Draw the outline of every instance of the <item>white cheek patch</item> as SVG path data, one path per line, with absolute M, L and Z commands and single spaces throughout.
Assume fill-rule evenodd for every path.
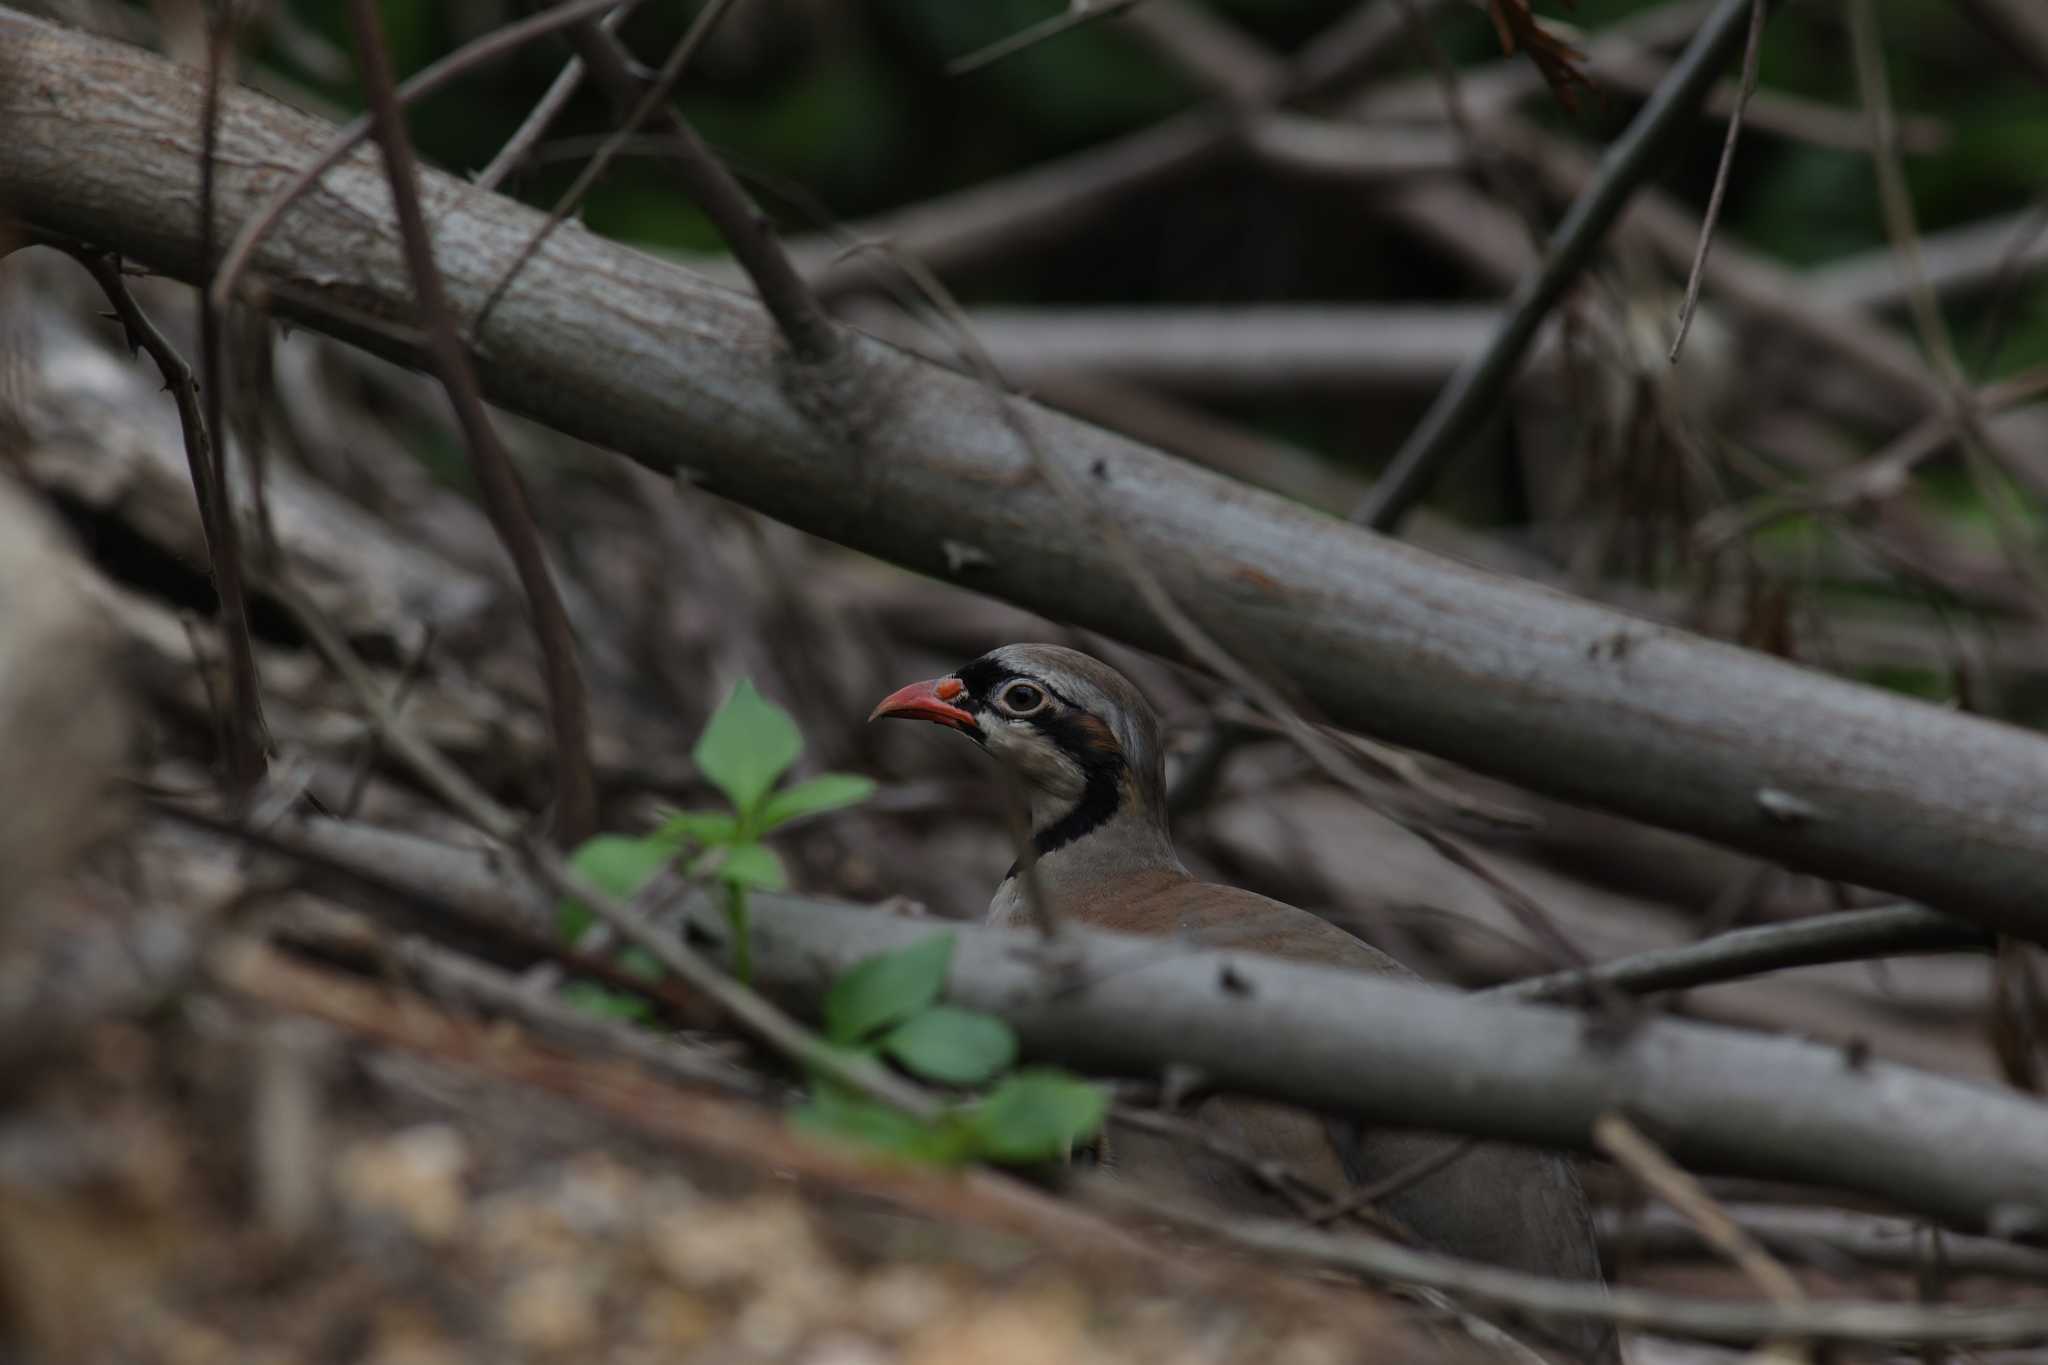
M 1033 727 L 1016 725 L 984 717 L 980 723 L 989 749 L 998 759 L 1013 768 L 1028 784 L 1042 792 L 1064 799 L 1078 798 L 1085 786 L 1085 775 L 1079 765 Z

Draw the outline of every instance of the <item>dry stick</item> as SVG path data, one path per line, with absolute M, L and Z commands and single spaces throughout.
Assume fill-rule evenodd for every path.
M 933 1117 L 940 1107 L 929 1095 L 867 1058 L 829 1047 L 783 1011 L 688 948 L 678 935 L 660 930 L 630 906 L 605 893 L 565 863 L 550 846 L 528 836 L 519 818 L 493 801 L 445 758 L 402 723 L 372 676 L 315 606 L 287 586 L 281 595 L 318 650 L 358 700 L 385 747 L 455 811 L 495 841 L 515 851 L 550 893 L 575 899 L 720 1010 L 741 1031 L 797 1065 L 915 1117 Z M 351 0 L 359 8 L 375 0 Z
M 1550 1146 L 1582 1147 L 1596 1118 L 1615 1107 L 1657 1117 L 1679 1158 L 1700 1166 L 1855 1191 L 1975 1229 L 2034 1235 L 2047 1224 L 2048 1161 L 2039 1138 L 2048 1108 L 2013 1094 L 1795 1039 L 1659 1018 L 1603 1047 L 1589 1047 L 1582 1021 L 1559 1010 L 1472 999 L 1423 985 L 1224 948 L 1192 950 L 1076 926 L 1067 935 L 1086 987 L 1048 991 L 1034 935 L 958 925 L 947 1000 L 1008 1019 L 1029 1054 L 1107 1075 L 1150 1077 L 1176 1062 L 1202 1073 L 1215 1087 L 1375 1123 L 1395 1117 L 1422 1128 Z M 502 904 L 545 907 L 547 893 L 490 851 L 450 846 L 395 831 L 302 818 L 240 833 L 368 885 L 469 917 Z M 764 989 L 814 1002 L 849 965 L 928 937 L 930 926 L 858 907 L 763 893 L 753 898 L 754 956 Z M 333 631 L 314 617 L 308 635 L 375 714 L 388 717 L 388 705 Z M 472 822 L 517 824 L 457 774 L 429 785 Z M 689 929 L 721 943 L 731 935 L 721 907 L 702 897 L 684 907 Z M 392 733 L 401 760 L 448 772 L 447 761 L 402 728 Z
M 1828 150 L 1868 152 L 1869 127 L 1859 111 L 1781 90 L 1757 90 L 1743 102 L 1737 82 L 1719 82 L 1705 103 L 1705 111 L 1717 119 L 1731 116 L 1740 101 L 1746 105 L 1744 122 L 1753 129 Z M 1603 59 L 1588 64 L 1607 84 L 1636 95 L 1649 95 L 1668 68 L 1668 63 L 1648 50 L 1617 46 Z M 1917 117 L 1900 125 L 1904 149 L 1916 155 L 1930 156 L 1945 150 L 1954 139 L 1947 121 L 1933 117 Z
M 573 631 L 552 578 L 524 487 L 488 416 L 444 290 L 418 194 L 417 170 L 373 0 L 351 0 L 350 16 L 376 136 L 383 149 L 396 217 L 426 334 L 429 356 L 464 433 L 484 506 L 524 588 L 543 660 L 554 749 L 556 834 L 567 845 L 579 844 L 597 830 L 597 794 L 591 759 L 588 702 Z
M 529 41 L 612 8 L 630 10 L 641 0 L 564 0 L 554 8 L 488 33 L 422 69 L 397 88 L 403 105 L 430 95 L 464 75 L 511 54 Z M 341 128 L 318 154 L 254 209 L 244 221 L 214 275 L 209 293 L 216 307 L 226 307 L 259 244 L 280 219 L 286 209 L 370 135 L 372 116 L 365 113 Z
M 1939 912 L 1911 905 L 1832 913 L 1786 923 L 1733 930 L 1687 946 L 1644 952 L 1597 965 L 1588 974 L 1631 996 L 1732 981 L 1786 969 L 1902 955 L 1989 949 L 1995 938 L 1983 929 Z M 1588 973 L 1568 971 L 1509 982 L 1476 993 L 1483 997 L 1531 1002 L 1560 1001 L 1575 993 Z
M 1844 1266 L 1861 1265 L 1886 1269 L 1913 1269 L 1919 1260 L 1914 1243 L 1922 1224 L 1917 1220 L 1832 1209 L 1768 1204 L 1728 1205 L 1728 1210 L 1748 1235 L 1764 1243 L 1781 1259 L 1843 1273 Z M 1603 1246 L 1616 1246 L 1627 1240 L 1635 1260 L 1685 1260 L 1705 1251 L 1696 1227 L 1669 1210 L 1653 1208 L 1625 1217 L 1613 1209 L 1595 1212 L 1595 1225 Z M 2001 1241 L 1946 1233 L 1945 1240 L 1950 1269 L 1961 1276 L 1980 1275 L 2048 1284 L 2048 1253 Z
M 208 442 L 204 452 L 188 451 L 188 459 L 210 462 L 207 483 L 194 489 L 199 496 L 227 663 L 229 697 L 226 764 L 231 789 L 245 794 L 262 778 L 267 766 L 267 749 L 258 675 L 250 629 L 238 527 L 231 494 L 224 414 L 226 371 L 222 347 L 221 308 L 202 295 L 199 314 L 201 386 Z M 199 247 L 201 261 L 212 261 L 216 239 L 215 200 L 219 108 L 224 66 L 233 52 L 235 17 L 232 10 L 207 19 L 207 64 L 202 112 Z
M 1127 196 L 1188 175 L 1236 151 L 1243 119 L 1257 106 L 1304 101 L 1330 92 L 1395 47 L 1403 32 L 1390 0 L 1370 0 L 1318 37 L 1262 87 L 1263 97 L 1249 102 L 1234 90 L 1210 106 L 1183 113 L 1106 143 L 1007 177 L 839 228 L 818 238 L 791 242 L 792 252 L 808 262 L 805 273 L 816 292 L 831 295 L 874 286 L 873 263 L 863 259 L 840 265 L 841 248 L 848 243 L 883 243 L 942 272 L 988 259 L 1044 236 L 1068 234 Z M 1445 0 L 1422 0 L 1427 9 Z
M 496 305 L 549 236 L 603 174 L 621 149 L 666 99 L 689 62 L 733 0 L 708 0 L 669 54 L 657 76 L 639 96 L 617 128 L 609 133 L 593 158 L 580 171 L 555 204 L 546 219 L 535 229 L 508 269 L 483 302 L 467 328 L 471 339 L 480 338 Z M 574 60 L 579 78 L 584 65 L 581 57 Z M 609 36 L 610 29 L 600 24 L 600 31 Z
M 1962 0 L 1961 6 L 1986 32 L 2001 54 L 2015 60 L 2029 71 L 2037 83 L 2048 84 L 2048 14 L 2033 0 Z
M 1749 1342 L 1790 1337 L 1840 1342 L 1992 1344 L 2030 1342 L 2048 1337 L 2048 1308 L 2032 1305 L 2004 1308 L 1924 1307 L 1872 1301 L 1809 1302 L 1798 1305 L 1721 1300 L 1591 1284 L 1480 1265 L 1361 1236 L 1322 1236 L 1282 1222 L 1230 1222 L 1148 1199 L 1103 1180 L 1093 1188 L 1097 1198 L 1151 1218 L 1164 1218 L 1211 1234 L 1230 1244 L 1311 1264 L 1351 1271 L 1373 1280 L 1436 1289 L 1486 1307 L 1540 1315 L 1603 1320 L 1625 1328 L 1720 1341 Z
M 1821 488 L 1793 495 L 1765 494 L 1746 504 L 1723 508 L 1701 520 L 1693 535 L 1709 553 L 1735 537 L 1750 534 L 1790 516 L 1836 512 L 1896 498 L 1909 487 L 1909 475 L 1923 463 L 1943 451 L 1958 434 L 1951 414 L 1938 412 L 1925 417 L 1870 458 L 1828 476 Z M 1972 393 L 1969 403 L 1980 415 L 1991 416 L 2048 394 L 2048 366 L 2040 366 Z
M 1984 424 L 1936 298 L 1926 279 L 1910 195 L 1899 158 L 1894 112 L 1877 31 L 1875 13 L 1866 0 L 1847 0 L 1854 63 L 1872 129 L 1872 155 L 1877 177 L 1881 213 L 1905 279 L 1909 311 L 1940 378 L 1965 461 L 1991 514 L 1993 527 L 2009 561 L 2039 599 L 2048 603 L 2048 574 L 2036 561 L 2030 529 L 2012 512 L 1992 484 L 1991 469 L 2010 469 L 2015 461 L 1999 449 Z
M 1709 1245 L 1724 1255 L 1757 1285 L 1770 1300 L 1784 1307 L 1798 1307 L 1808 1299 L 1795 1277 L 1756 1240 L 1738 1225 L 1696 1179 L 1682 1169 L 1625 1117 L 1612 1112 L 1595 1121 L 1592 1131 L 1594 1143 L 1652 1192 L 1688 1219 Z M 1788 1346 L 1782 1351 L 1766 1348 L 1767 1359 L 1799 1360 L 1809 1358 L 1804 1350 Z
M 580 58 L 571 57 L 519 127 L 487 165 L 472 180 L 479 190 L 492 193 L 512 171 L 522 164 L 580 87 L 584 76 L 584 68 Z
M 1753 0 L 1721 0 L 1669 75 L 1604 157 L 1594 181 L 1574 203 L 1552 237 L 1544 263 L 1517 287 L 1487 348 L 1464 365 L 1442 392 L 1349 519 L 1377 531 L 1388 532 L 1426 491 L 1443 465 L 1496 405 L 1544 317 L 1589 260 L 1636 186 L 1662 164 L 1662 153 L 1698 107 L 1736 41 Z
M 61 237 L 32 232 L 33 239 L 69 255 L 91 274 L 114 310 L 133 354 L 138 348 L 150 355 L 172 397 L 179 417 L 188 470 L 193 483 L 203 539 L 208 548 L 209 568 L 225 558 L 216 530 L 219 499 L 215 498 L 216 468 L 208 420 L 202 409 L 198 381 L 190 365 L 132 296 L 116 256 L 91 249 Z M 226 708 L 217 705 L 190 621 L 181 617 L 192 645 L 199 676 L 208 693 L 209 713 L 214 721 L 216 742 L 229 759 L 230 776 L 242 771 L 236 766 L 238 722 L 233 690 Z M 226 618 L 224 593 L 221 625 L 231 680 L 235 675 L 234 621 Z M 244 612 L 240 640 L 248 652 L 249 676 L 254 677 L 255 665 Z M 255 709 L 259 736 L 262 732 L 260 697 L 254 691 L 247 694 Z
M 1255 1182 L 1293 1206 L 1296 1213 L 1306 1218 L 1335 1202 L 1333 1195 L 1286 1163 L 1263 1157 L 1248 1148 L 1227 1139 L 1212 1126 L 1133 1105 L 1119 1103 L 1110 1107 L 1108 1122 L 1197 1147 L 1239 1168 Z
M 674 143 L 672 156 L 686 192 L 717 228 L 800 361 L 815 364 L 833 359 L 842 349 L 840 332 L 785 253 L 765 215 L 680 114 L 663 103 L 651 112 Z M 641 92 L 615 39 L 592 19 L 571 27 L 568 38 L 617 110 L 632 111 Z
M 1478 1147 L 1478 1140 L 1467 1137 L 1449 1141 L 1440 1151 L 1429 1153 L 1375 1181 L 1355 1188 L 1311 1215 L 1311 1221 L 1323 1226 L 1390 1198 L 1445 1168 Z
M 1138 38 L 1202 92 L 1236 104 L 1257 105 L 1282 85 L 1288 66 L 1245 36 L 1229 19 L 1190 0 L 1152 0 L 1125 11 L 1121 30 Z
M 1692 323 L 1706 262 L 1729 178 L 1745 109 L 1756 88 L 1765 15 L 1764 0 L 1752 0 L 1751 20 L 1744 57 L 1741 81 L 1729 119 L 1726 138 L 1701 226 L 1698 246 L 1679 313 L 1677 331 L 1668 354 L 1669 361 L 1675 364 Z
M 1074 0 L 1069 9 L 1040 21 L 949 63 L 945 69 L 948 76 L 964 76 L 1083 25 L 1115 14 L 1132 7 L 1139 0 Z
M 495 192 L 499 184 L 522 163 L 580 87 L 585 73 L 585 66 L 580 58 L 572 56 L 513 135 L 473 181 L 477 188 L 486 192 Z M 600 22 L 607 32 L 614 31 L 630 12 L 632 5 L 623 3 Z
M 521 977 L 413 934 L 393 935 L 364 915 L 340 910 L 293 915 L 267 929 L 266 937 L 274 943 L 293 948 L 312 947 L 328 958 L 338 954 L 396 965 L 433 997 L 454 999 L 513 1018 L 538 1034 L 588 1051 L 630 1058 L 667 1078 L 761 1100 L 771 1099 L 773 1088 L 761 1077 L 721 1057 L 710 1046 L 681 1042 L 656 1030 L 618 1020 L 593 1016 L 550 992 L 537 991 Z
M 582 951 L 545 929 L 548 910 L 536 888 L 508 885 L 494 868 L 502 859 L 496 850 L 433 844 L 394 836 L 390 831 L 341 819 L 288 812 L 262 824 L 187 805 L 176 796 L 153 800 L 155 811 L 194 828 L 271 850 L 447 917 L 458 938 L 487 939 L 525 962 L 553 962 L 570 974 L 654 1001 L 677 1020 L 693 1020 L 706 1014 L 703 998 L 673 978 L 648 981 L 603 954 Z M 302 623 L 324 658 L 334 657 L 335 630 L 296 593 L 283 595 L 287 609 Z M 382 870 L 380 879 L 366 879 L 361 872 L 365 860 L 375 860 Z M 381 696 L 373 700 L 395 715 L 395 700 Z M 431 794 L 440 789 L 423 782 Z

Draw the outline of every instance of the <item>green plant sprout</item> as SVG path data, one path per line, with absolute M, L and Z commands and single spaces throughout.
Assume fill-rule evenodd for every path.
M 995 1084 L 986 1096 L 962 1100 L 930 1120 L 911 1117 L 814 1074 L 810 1099 L 792 1116 L 798 1127 L 914 1159 L 950 1165 L 975 1159 L 1017 1164 L 1060 1159 L 1098 1130 L 1108 1106 L 1106 1091 L 1053 1068 L 1013 1070 L 1018 1054 L 1016 1035 L 1002 1019 L 939 1003 L 955 942 L 952 933 L 938 933 L 902 949 L 862 959 L 836 978 L 823 1004 L 827 1041 L 834 1047 L 886 1059 L 929 1083 L 965 1089 Z M 789 715 L 742 678 L 714 714 L 691 752 L 698 772 L 728 800 L 727 810 L 665 811 L 662 823 L 647 835 L 601 834 L 583 843 L 568 860 L 574 869 L 610 895 L 629 901 L 678 860 L 687 879 L 718 886 L 733 933 L 733 972 L 744 983 L 753 978 L 748 894 L 787 889 L 787 870 L 763 837 L 795 821 L 859 803 L 875 790 L 870 778 L 832 772 L 776 789 L 803 749 L 802 735 Z M 591 1014 L 640 1024 L 651 1021 L 653 1009 L 644 997 L 585 980 L 565 985 L 562 998 Z M 580 943 L 597 919 L 586 906 L 569 897 L 557 907 L 557 930 L 568 943 Z M 643 949 L 627 946 L 617 957 L 623 971 L 651 983 L 662 979 L 664 968 Z
M 912 1117 L 816 1077 L 812 1097 L 793 1117 L 800 1128 L 922 1161 L 951 1165 L 976 1158 L 1010 1164 L 1060 1160 L 1099 1129 L 1109 1103 L 1103 1089 L 1056 1069 L 1034 1068 L 1011 1072 L 1019 1051 L 1015 1033 L 1002 1019 L 939 1003 L 956 940 L 943 931 L 901 949 L 862 959 L 838 977 L 824 1000 L 825 1035 L 834 1046 L 885 1057 L 927 1082 L 972 1088 L 997 1082 L 987 1096 L 962 1103 L 927 1121 Z
M 741 982 L 752 982 L 752 958 L 747 896 L 751 890 L 786 890 L 789 876 L 779 856 L 761 841 L 767 834 L 801 819 L 859 803 L 874 792 L 873 780 L 858 775 L 829 772 L 776 790 L 776 784 L 802 753 L 803 740 L 791 716 L 742 678 L 713 715 L 691 752 L 699 773 L 728 799 L 729 810 L 669 811 L 660 827 L 646 836 L 600 835 L 585 842 L 568 860 L 573 868 L 616 897 L 629 900 L 670 864 L 688 853 L 683 874 L 693 881 L 710 880 L 720 888 L 734 935 L 734 970 Z M 644 1018 L 646 1002 L 588 985 L 578 993 L 579 1003 L 617 1017 Z M 572 898 L 558 908 L 558 929 L 569 942 L 579 942 L 595 917 Z M 621 957 L 622 967 L 653 980 L 661 971 L 646 954 L 630 948 Z

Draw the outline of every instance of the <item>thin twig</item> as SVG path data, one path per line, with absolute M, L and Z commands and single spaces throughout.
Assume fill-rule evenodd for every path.
M 690 125 L 672 108 L 663 104 L 651 111 L 659 130 L 675 142 L 672 158 L 688 195 L 721 234 L 799 360 L 809 364 L 823 364 L 842 352 L 840 332 L 787 255 L 764 214 Z M 594 20 L 586 20 L 570 28 L 569 41 L 620 114 L 630 113 L 638 102 L 641 90 L 616 39 Z
M 1330 1192 L 1286 1164 L 1263 1156 L 1226 1138 L 1212 1125 L 1130 1104 L 1117 1103 L 1108 1111 L 1110 1123 L 1197 1147 L 1239 1168 L 1257 1183 L 1292 1206 L 1296 1213 L 1306 1218 L 1338 1201 Z
M 2033 1305 L 1993 1308 L 1929 1307 L 1878 1301 L 1826 1301 L 1794 1305 L 1714 1299 L 1626 1288 L 1612 1288 L 1481 1265 L 1354 1234 L 1339 1236 L 1317 1234 L 1280 1222 L 1229 1222 L 1119 1188 L 1113 1181 L 1095 1183 L 1095 1196 L 1145 1218 L 1167 1218 L 1249 1249 L 1357 1273 L 1375 1281 L 1429 1287 L 1490 1307 L 1549 1316 L 1593 1319 L 1667 1335 L 1744 1342 L 1795 1337 L 1818 1341 L 1890 1343 L 2026 1343 L 2048 1339 L 2048 1307 Z
M 1923 345 L 1935 364 L 1958 435 L 1958 443 L 2008 561 L 2043 603 L 2048 603 L 2048 574 L 2037 561 L 2031 529 L 1997 492 L 1991 472 L 2012 469 L 2017 461 L 2000 448 L 1984 424 L 1935 293 L 1928 283 L 1912 203 L 1898 151 L 1896 122 L 1874 10 L 1867 0 L 1846 0 L 1854 64 L 1872 131 L 1872 155 L 1878 186 L 1881 215 L 1902 268 L 1908 306 Z
M 584 69 L 580 58 L 571 57 L 519 127 L 481 171 L 473 178 L 473 183 L 480 191 L 495 192 L 504 179 L 524 162 L 583 83 Z
M 1492 987 L 1478 994 L 1492 998 L 1537 1002 L 1568 999 L 1590 975 L 1631 996 L 1715 984 L 1793 968 L 1900 955 L 1985 949 L 1993 939 L 1984 929 L 1932 910 L 1910 905 L 1841 912 L 1778 924 L 1739 929 L 1681 947 L 1655 950 L 1600 964 L 1587 971 L 1558 972 Z
M 207 448 L 195 458 L 210 461 L 209 480 L 196 490 L 202 498 L 202 519 L 219 606 L 229 690 L 226 767 L 231 788 L 245 794 L 261 780 L 267 766 L 267 744 L 248 612 L 238 527 L 230 487 L 228 448 L 224 423 L 226 378 L 220 309 L 202 294 L 199 312 L 201 391 Z M 221 86 L 227 75 L 224 69 L 233 56 L 237 15 L 231 7 L 207 19 L 207 62 L 202 113 L 199 248 L 201 262 L 213 260 L 216 233 L 215 210 Z
M 1073 0 L 1069 8 L 1061 13 L 1042 20 L 949 63 L 945 69 L 948 76 L 964 76 L 1086 24 L 1118 13 L 1133 6 L 1139 0 Z
M 471 338 L 481 338 L 493 309 L 545 241 L 611 165 L 612 161 L 652 114 L 663 105 L 691 59 L 734 0 L 708 0 L 666 58 L 655 80 L 647 86 L 621 121 L 560 196 L 542 223 L 537 227 L 479 307 L 468 328 Z M 687 147 L 676 147 L 675 155 L 687 155 Z M 599 28 L 609 41 L 610 29 L 602 24 Z M 577 58 L 579 77 L 584 62 Z
M 488 33 L 420 70 L 398 87 L 400 104 L 408 104 L 434 93 L 460 77 L 509 55 L 530 41 L 616 6 L 628 11 L 641 0 L 564 0 L 553 8 Z M 263 237 L 275 226 L 287 208 L 371 134 L 372 116 L 365 113 L 341 128 L 318 154 L 253 210 L 239 230 L 216 270 L 208 292 L 216 307 L 226 306 Z
M 224 557 L 217 531 L 216 469 L 210 431 L 200 396 L 200 387 L 192 367 L 136 300 L 127 285 L 119 258 L 60 237 L 35 233 L 35 239 L 71 256 L 95 279 L 123 328 L 130 352 L 145 351 L 159 370 L 178 414 L 189 475 L 192 480 L 203 540 L 208 549 L 208 564 L 218 586 L 217 566 Z M 230 756 L 230 772 L 238 772 L 232 757 L 238 752 L 236 736 L 241 723 L 237 692 L 233 689 L 236 622 L 223 608 L 218 624 L 226 641 L 222 649 L 229 657 L 230 695 L 226 708 L 212 708 L 222 753 Z M 240 620 L 241 647 L 248 652 L 248 675 L 254 677 L 256 670 L 244 612 Z M 259 694 L 252 690 L 245 695 L 254 708 L 258 736 L 263 733 Z
M 1743 504 L 1721 508 L 1700 522 L 1694 534 L 1703 552 L 1710 553 L 1732 538 L 1750 534 L 1789 516 L 1849 511 L 1895 499 L 1910 486 L 1910 476 L 1920 465 L 1945 450 L 1959 437 L 1958 424 L 1950 413 L 1938 412 L 1928 415 L 1869 458 L 1830 474 L 1817 488 L 1792 494 L 1766 494 Z M 2048 366 L 2039 366 L 1973 392 L 1969 404 L 1983 416 L 1994 415 L 2048 394 Z
M 374 0 L 351 0 L 350 17 L 376 135 L 383 149 L 394 206 L 432 363 L 463 431 L 486 511 L 511 560 L 526 596 L 543 659 L 554 751 L 556 830 L 563 842 L 573 846 L 596 832 L 597 822 L 596 784 L 591 762 L 588 702 L 573 631 L 556 588 L 522 483 L 487 414 L 446 296 L 418 193 L 417 168 L 402 114 Z
M 1793 1309 L 1806 1303 L 1808 1298 L 1795 1277 L 1759 1242 L 1738 1225 L 1695 1178 L 1681 1168 L 1621 1114 L 1609 1113 L 1596 1120 L 1592 1129 L 1594 1143 L 1645 1186 L 1691 1222 L 1703 1239 L 1738 1267 L 1771 1301 Z M 1772 1359 L 1789 1361 L 1810 1359 L 1808 1351 L 1790 1343 L 1774 1343 L 1767 1351 Z
M 1725 142 L 1701 226 L 1698 246 L 1679 313 L 1677 331 L 1668 354 L 1669 361 L 1675 364 L 1690 329 L 1713 236 L 1729 179 L 1745 109 L 1756 88 L 1765 15 L 1764 0 L 1752 0 L 1751 20 L 1744 57 L 1741 81 L 1730 114 Z
M 494 193 L 499 184 L 524 161 L 580 87 L 586 70 L 581 58 L 572 56 L 517 130 L 473 181 L 478 189 Z M 630 13 L 633 5 L 622 3 L 599 22 L 608 31 L 613 31 Z
M 1753 0 L 1721 0 L 1666 79 L 1602 159 L 1600 170 L 1554 232 L 1543 265 L 1524 279 L 1504 307 L 1502 318 L 1486 349 L 1465 364 L 1443 390 L 1349 519 L 1377 531 L 1388 532 L 1426 491 L 1441 468 L 1494 408 L 1545 316 L 1589 260 L 1638 183 L 1662 166 L 1667 145 L 1690 121 L 1737 40 Z
M 1832 1271 L 1839 1277 L 1859 1266 L 1910 1271 L 1917 1265 L 1918 1220 L 1821 1207 L 1753 1203 L 1724 1206 L 1747 1234 L 1768 1246 L 1779 1259 Z M 1635 1259 L 1690 1259 L 1704 1249 L 1696 1226 L 1668 1210 L 1653 1208 L 1629 1215 L 1610 1210 L 1596 1211 L 1595 1221 L 1602 1245 L 1616 1246 L 1626 1242 Z M 1950 1233 L 1944 1234 L 1950 1267 L 1958 1275 L 1999 1277 L 2048 1284 L 2048 1252 L 1990 1238 Z
M 1373 1182 L 1356 1187 L 1310 1215 L 1312 1223 L 1326 1225 L 1388 1199 L 1446 1168 L 1476 1148 L 1479 1140 L 1467 1137 L 1446 1141 L 1441 1150 L 1429 1153 Z
M 267 937 L 288 947 L 315 947 L 322 956 L 366 957 L 396 965 L 435 997 L 452 999 L 519 1021 L 538 1034 L 598 1054 L 631 1058 L 668 1078 L 761 1100 L 772 1098 L 773 1088 L 765 1079 L 734 1064 L 704 1045 L 685 1043 L 640 1025 L 590 1015 L 552 992 L 534 990 L 523 978 L 414 934 L 392 935 L 367 917 L 352 912 L 331 911 L 315 914 L 297 913 L 270 927 Z

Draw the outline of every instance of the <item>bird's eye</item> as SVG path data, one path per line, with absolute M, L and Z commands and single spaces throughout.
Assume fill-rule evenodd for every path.
M 997 696 L 998 705 L 1009 715 L 1019 717 L 1032 715 L 1044 708 L 1048 699 L 1043 689 L 1031 683 L 1019 681 L 1008 685 Z

